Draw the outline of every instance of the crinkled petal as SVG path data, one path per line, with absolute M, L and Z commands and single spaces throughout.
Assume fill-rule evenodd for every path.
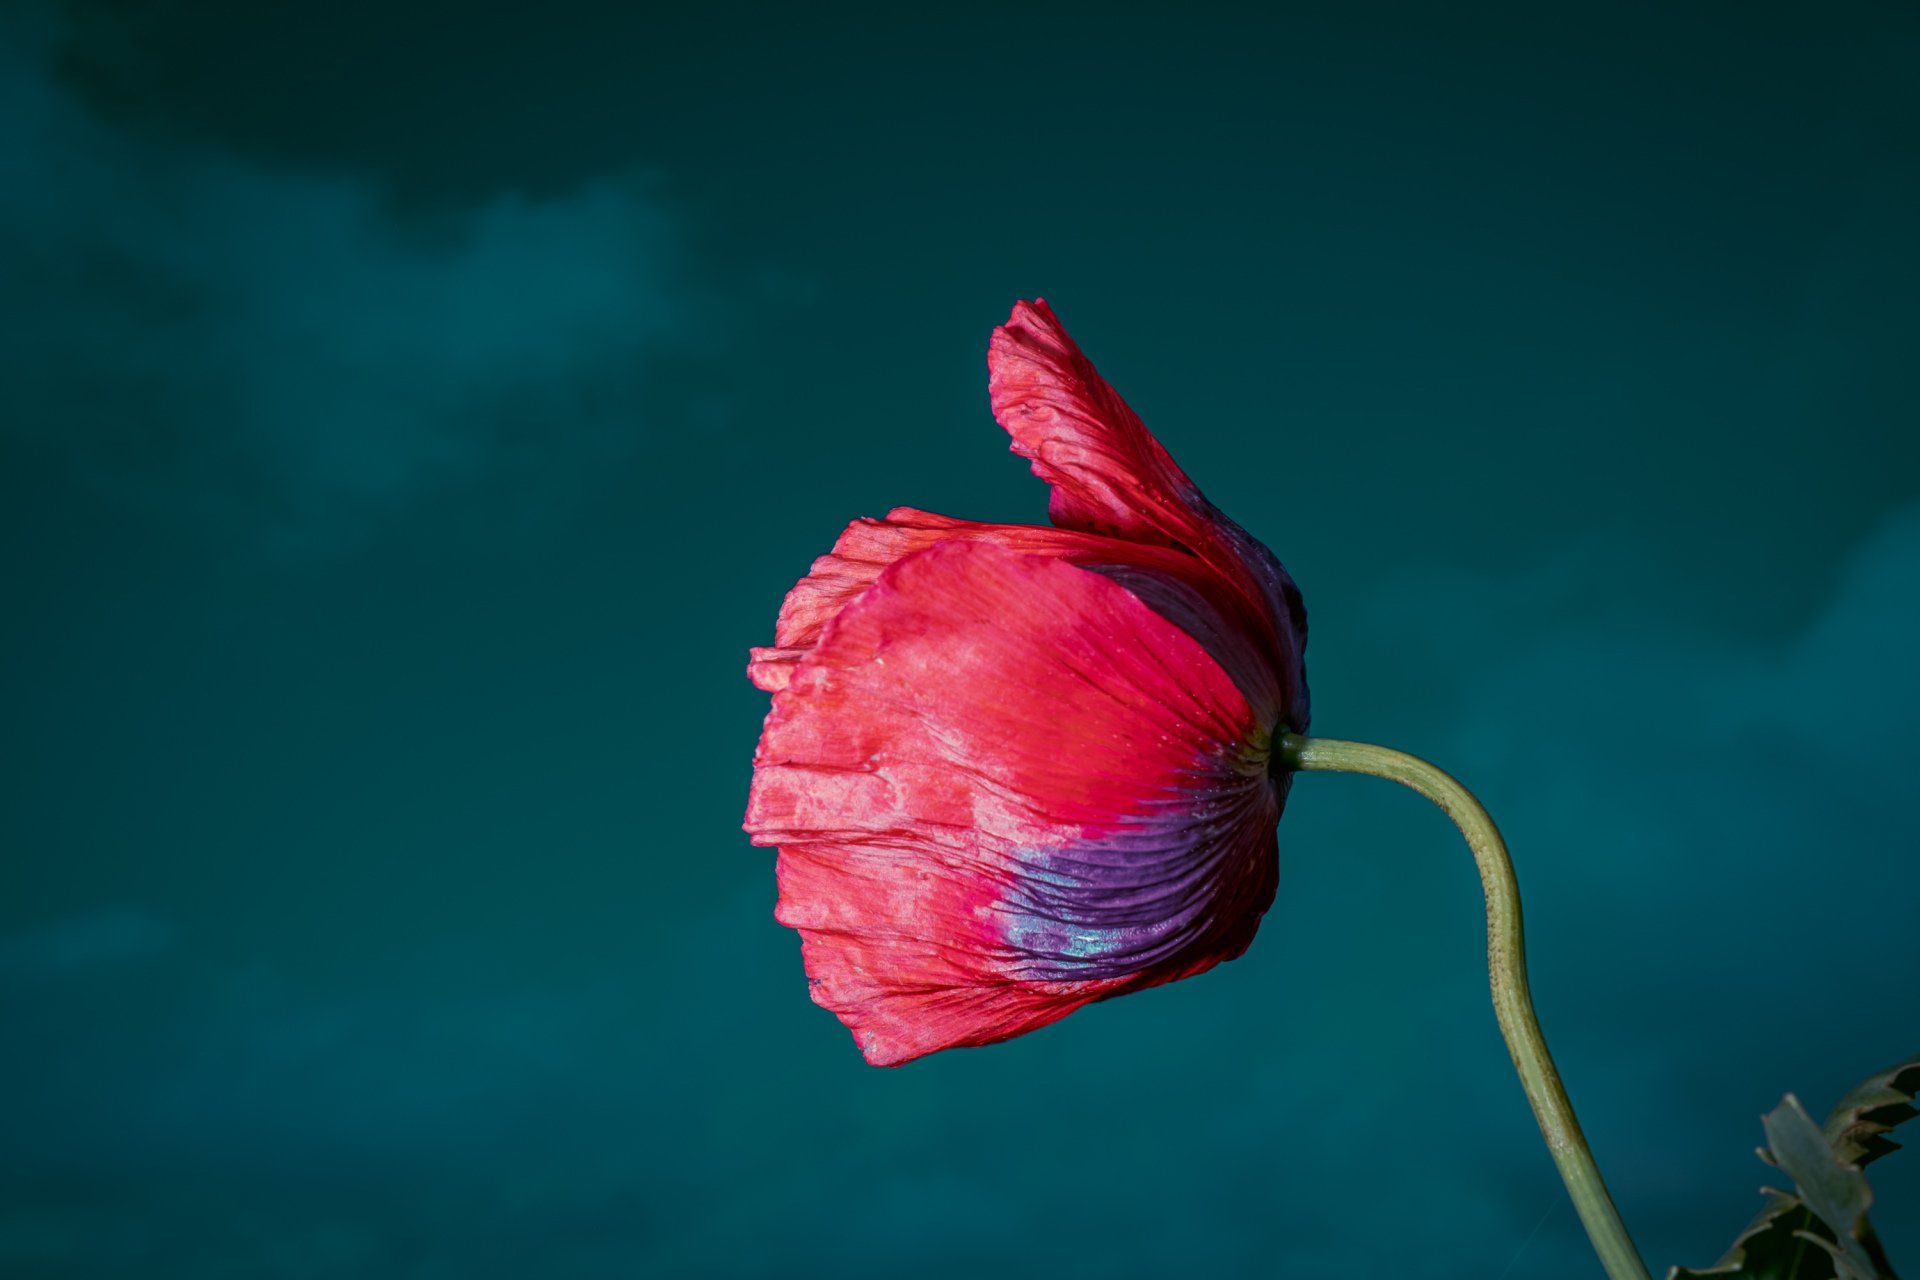
M 829 552 L 815 560 L 808 574 L 788 594 L 776 622 L 775 645 L 752 649 L 747 674 L 757 686 L 771 693 L 787 686 L 797 665 L 819 640 L 828 623 L 875 582 L 888 565 L 944 541 L 986 542 L 1010 550 L 1060 558 L 1123 582 L 1152 607 L 1193 635 L 1233 676 L 1265 724 L 1274 724 L 1282 695 L 1268 660 L 1238 623 L 1237 598 L 1229 584 L 1196 557 L 1177 549 L 1056 527 L 979 523 L 901 506 L 880 520 L 865 518 L 852 521 Z
M 1051 486 L 1049 517 L 1058 526 L 1182 548 L 1205 562 L 1240 590 L 1250 620 L 1265 637 L 1282 684 L 1289 724 L 1304 731 L 1309 713 L 1303 665 L 1306 625 L 1300 595 L 1290 576 L 1268 549 L 1210 503 L 1076 345 L 1044 300 L 1017 303 L 1007 323 L 995 330 L 989 349 L 990 392 L 994 413 L 1011 438 L 1013 451 L 1030 460 L 1034 474 Z
M 897 562 L 833 618 L 774 700 L 760 745 L 746 825 L 756 844 L 779 846 L 780 920 L 799 930 L 815 999 L 846 1022 L 870 1062 L 892 1065 L 942 1048 L 1001 1040 L 1056 1020 L 1090 1001 L 1198 972 L 1243 951 L 1275 890 L 1274 830 L 1282 794 L 1268 774 L 1268 733 L 1238 685 L 1199 642 L 1114 579 L 1050 556 L 1013 553 L 989 542 L 946 540 Z

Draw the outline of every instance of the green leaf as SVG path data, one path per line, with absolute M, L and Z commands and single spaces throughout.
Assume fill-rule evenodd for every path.
M 1862 1082 L 1845 1096 L 1821 1126 L 1817 1126 L 1792 1094 L 1762 1120 L 1770 1147 L 1758 1154 L 1793 1180 L 1793 1193 L 1765 1188 L 1768 1203 L 1717 1264 L 1702 1271 L 1673 1267 L 1667 1280 L 1702 1280 L 1709 1277 L 1742 1277 L 1748 1280 L 1898 1280 L 1866 1216 L 1873 1194 L 1861 1169 L 1899 1145 L 1886 1135 L 1897 1125 L 1916 1114 L 1915 1099 L 1920 1090 L 1920 1055 Z
M 1823 1126 L 1824 1135 L 1839 1159 L 1864 1167 L 1901 1145 L 1884 1136 L 1898 1124 L 1916 1115 L 1915 1099 L 1920 1093 L 1920 1058 L 1914 1058 L 1866 1080 L 1843 1097 Z
M 1774 1163 L 1793 1179 L 1800 1200 L 1828 1230 L 1824 1232 L 1802 1231 L 1796 1235 L 1821 1248 L 1829 1257 L 1837 1280 L 1882 1280 L 1893 1275 L 1865 1217 L 1874 1197 L 1859 1165 L 1843 1161 L 1797 1099 L 1791 1093 L 1762 1121 Z

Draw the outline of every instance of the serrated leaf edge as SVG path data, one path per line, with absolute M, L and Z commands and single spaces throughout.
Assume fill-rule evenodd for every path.
M 1819 1129 L 1837 1163 L 1855 1172 L 1901 1145 L 1884 1136 L 1900 1123 L 1920 1114 L 1915 1098 L 1920 1096 L 1920 1053 L 1866 1079 L 1845 1093 Z M 1742 1275 L 1747 1263 L 1746 1248 L 1752 1240 L 1772 1227 L 1783 1215 L 1798 1208 L 1806 1211 L 1811 1222 L 1834 1230 L 1797 1195 L 1763 1185 L 1761 1193 L 1772 1197 L 1714 1265 L 1702 1270 L 1671 1266 L 1666 1280 L 1689 1280 Z M 1893 1275 L 1863 1213 L 1858 1222 L 1862 1240 L 1876 1265 Z M 1837 1262 L 1836 1244 L 1802 1228 L 1791 1233 L 1815 1242 Z M 1780 1167 L 1768 1148 L 1759 1147 L 1755 1153 L 1769 1167 Z M 1793 1094 L 1786 1094 L 1781 1105 L 1791 1103 L 1805 1114 Z

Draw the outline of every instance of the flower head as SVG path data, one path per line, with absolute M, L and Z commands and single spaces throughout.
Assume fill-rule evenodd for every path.
M 1193 975 L 1244 952 L 1275 892 L 1277 823 L 1289 777 L 1269 760 L 1275 734 L 1307 729 L 1304 610 L 1292 581 L 1272 553 L 1209 503 L 1075 345 L 1044 302 L 1019 303 L 989 346 L 993 413 L 1050 491 L 1050 527 L 974 523 L 905 508 L 854 522 L 785 599 L 772 647 L 753 650 L 749 677 L 774 695 L 758 750 L 745 827 L 756 844 L 779 847 L 777 919 L 799 931 L 814 998 L 848 1025 L 868 1062 L 889 1066 L 944 1048 L 995 1042 L 1045 1025 L 1092 1001 Z

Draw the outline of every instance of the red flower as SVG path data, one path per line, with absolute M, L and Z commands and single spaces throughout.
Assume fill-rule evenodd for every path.
M 869 1062 L 889 1066 L 947 1047 L 993 1042 L 1043 1026 L 1090 1002 L 1195 974 L 1244 952 L 1275 892 L 1275 828 L 1290 775 L 1269 766 L 1273 735 L 1307 728 L 1304 615 L 1294 583 L 1270 552 L 1208 502 L 1074 344 L 1044 302 L 1020 303 L 990 343 L 992 410 L 1051 492 L 1050 527 L 978 524 L 905 508 L 854 522 L 785 599 L 772 648 L 755 648 L 748 674 L 774 697 L 758 750 L 745 827 L 756 844 L 779 847 L 777 919 L 799 931 L 814 998 L 845 1021 Z

